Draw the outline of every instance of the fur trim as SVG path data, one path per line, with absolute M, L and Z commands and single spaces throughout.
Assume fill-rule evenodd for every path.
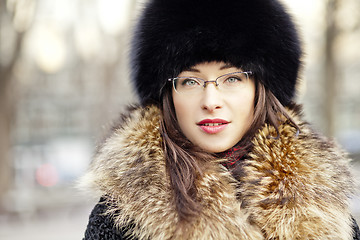
M 255 78 L 263 83 L 266 88 L 270 89 L 283 105 L 288 105 L 295 94 L 295 87 L 300 66 L 301 49 L 300 41 L 293 22 L 283 6 L 275 0 L 150 0 L 138 24 L 133 38 L 131 51 L 133 84 L 143 104 L 152 101 L 159 102 L 160 92 L 167 82 L 168 78 L 175 77 L 184 70 L 198 63 L 214 61 L 224 61 L 244 70 L 253 72 Z
M 131 223 L 135 224 L 135 230 L 129 234 L 142 239 L 251 239 L 255 240 L 270 239 L 351 239 L 351 219 L 347 202 L 352 190 L 352 180 L 348 168 L 348 160 L 336 146 L 312 131 L 307 124 L 301 121 L 297 113 L 290 113 L 300 127 L 301 133 L 296 137 L 296 130 L 286 122 L 280 126 L 280 139 L 268 138 L 276 131 L 271 127 L 265 126 L 254 138 L 254 149 L 249 158 L 244 161 L 244 173 L 237 182 L 221 164 L 213 162 L 197 180 L 196 184 L 203 208 L 199 216 L 187 226 L 179 228 L 177 213 L 174 204 L 173 194 L 165 166 L 162 147 L 162 138 L 159 132 L 160 110 L 155 107 L 134 109 L 99 149 L 88 173 L 84 179 L 93 188 L 99 190 L 101 195 L 106 196 L 111 206 L 107 213 L 112 215 L 117 227 Z
M 353 190 L 353 181 L 349 169 L 349 160 L 343 151 L 332 142 L 311 130 L 308 124 L 301 120 L 298 113 L 290 111 L 290 115 L 300 127 L 300 132 L 297 137 L 296 129 L 289 124 L 282 124 L 279 129 L 279 140 L 268 136 L 278 136 L 274 127 L 265 126 L 254 138 L 254 147 L 249 159 L 244 162 L 244 172 L 245 176 L 240 179 L 242 186 L 240 191 L 247 209 L 251 212 L 252 220 L 261 227 L 267 239 L 352 239 L 352 222 L 348 206 L 348 200 Z
M 112 214 L 118 227 L 131 222 L 135 224 L 135 231 L 130 233 L 140 239 L 204 239 L 262 239 L 261 235 L 256 226 L 251 226 L 247 220 L 248 215 L 240 208 L 240 204 L 235 195 L 235 184 L 229 173 L 224 170 L 219 164 L 215 164 L 204 174 L 202 179 L 197 182 L 198 191 L 198 197 L 204 200 L 203 211 L 193 223 L 178 229 L 178 218 L 173 199 L 173 195 L 170 185 L 170 181 L 166 173 L 165 164 L 163 157 L 162 142 L 158 127 L 159 123 L 160 113 L 156 107 L 141 109 L 132 112 L 129 118 L 113 134 L 98 151 L 90 171 L 83 179 L 96 189 L 100 189 L 102 195 L 107 195 L 109 203 L 114 207 L 107 214 Z

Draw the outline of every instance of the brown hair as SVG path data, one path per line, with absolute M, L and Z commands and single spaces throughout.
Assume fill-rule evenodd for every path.
M 196 199 L 196 191 L 195 181 L 197 176 L 202 174 L 202 169 L 206 168 L 207 163 L 216 157 L 214 154 L 206 152 L 193 144 L 185 137 L 180 128 L 176 117 L 175 110 L 172 99 L 172 87 L 168 85 L 163 94 L 162 110 L 163 116 L 161 129 L 164 143 L 164 151 L 167 168 L 174 193 L 174 200 L 180 221 L 190 221 L 193 216 L 197 215 L 201 209 L 201 205 Z M 276 97 L 258 81 L 255 81 L 256 85 L 256 90 L 254 112 L 254 119 L 249 129 L 239 143 L 242 148 L 243 154 L 247 154 L 251 150 L 252 144 L 252 139 L 257 131 L 266 123 L 270 125 L 274 126 L 279 135 L 278 127 L 281 123 L 280 116 L 284 116 L 298 129 L 296 124 L 287 113 L 285 109 Z

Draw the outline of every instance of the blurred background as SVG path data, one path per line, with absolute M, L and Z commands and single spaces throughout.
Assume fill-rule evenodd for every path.
M 60 239 L 73 240 L 82 238 L 91 209 L 98 199 L 90 199 L 81 194 L 74 186 L 76 181 L 85 171 L 97 144 L 126 105 L 137 101 L 129 83 L 129 67 L 127 57 L 132 28 L 145 0 L 0 0 L 0 239 Z M 283 0 L 299 26 L 305 49 L 303 74 L 298 89 L 298 101 L 304 104 L 305 115 L 317 130 L 330 137 L 336 137 L 339 143 L 349 152 L 354 161 L 354 172 L 360 173 L 360 0 Z M 360 201 L 356 196 L 351 204 L 353 213 L 360 223 Z

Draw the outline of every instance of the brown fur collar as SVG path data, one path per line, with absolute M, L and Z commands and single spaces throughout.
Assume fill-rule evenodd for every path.
M 244 174 L 236 181 L 227 170 L 218 163 L 213 163 L 197 180 L 198 197 L 202 200 L 202 211 L 196 220 L 187 226 L 179 228 L 177 215 L 173 201 L 173 195 L 165 167 L 162 146 L 162 139 L 159 132 L 160 110 L 155 107 L 133 109 L 120 126 L 114 129 L 112 134 L 99 149 L 89 171 L 83 180 L 101 195 L 107 195 L 112 207 L 108 213 L 112 215 L 117 226 L 133 222 L 137 228 L 131 234 L 141 239 L 277 239 L 351 239 L 352 234 L 348 200 L 353 188 L 352 181 L 348 168 L 349 161 L 337 147 L 326 139 L 314 133 L 300 118 L 298 112 L 289 110 L 291 116 L 299 126 L 301 130 L 297 137 L 295 128 L 285 123 L 280 126 L 280 138 L 268 138 L 277 135 L 272 127 L 265 126 L 254 138 L 254 148 L 248 159 L 243 162 Z

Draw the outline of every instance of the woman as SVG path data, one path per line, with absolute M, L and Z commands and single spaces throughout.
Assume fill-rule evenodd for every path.
M 360 239 L 359 230 L 349 211 L 348 201 L 354 190 L 354 184 L 349 170 L 349 161 L 341 149 L 324 137 L 314 132 L 301 116 L 300 106 L 293 103 L 300 65 L 301 51 L 300 41 L 293 22 L 280 3 L 272 0 L 149 0 L 135 32 L 132 49 L 132 74 L 134 86 L 140 98 L 141 106 L 132 107 L 99 148 L 89 171 L 82 181 L 99 192 L 100 201 L 91 213 L 84 239 Z

